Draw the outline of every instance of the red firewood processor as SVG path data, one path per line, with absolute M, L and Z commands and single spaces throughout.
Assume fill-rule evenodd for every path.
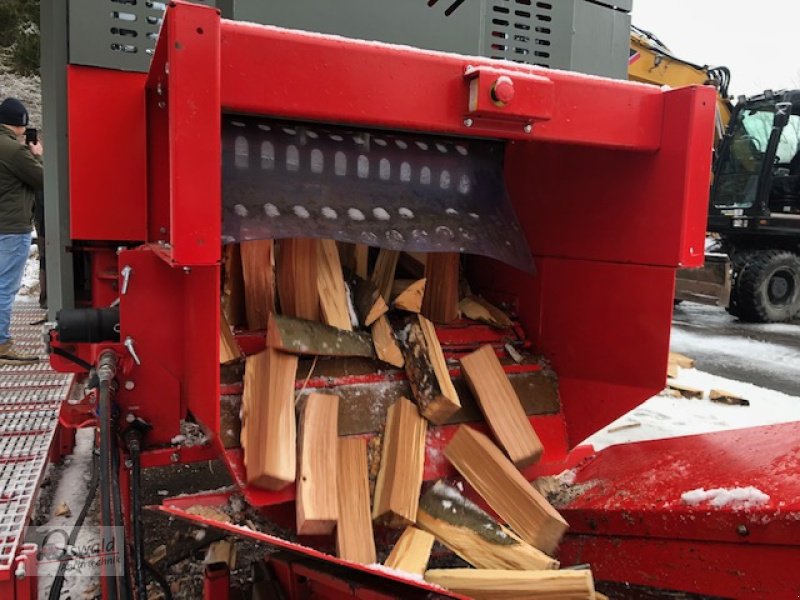
M 79 33 L 91 24 L 69 17 L 71 58 L 55 70 L 65 74 L 67 179 L 68 248 L 75 267 L 74 307 L 62 308 L 47 334 L 52 368 L 76 374 L 87 390 L 62 411 L 62 425 L 97 422 L 101 521 L 116 532 L 115 547 L 129 549 L 125 563 L 102 573 L 103 598 L 142 597 L 153 578 L 143 540 L 142 513 L 150 509 L 272 549 L 262 565 L 279 598 L 600 598 L 594 583 L 613 582 L 726 597 L 795 597 L 800 588 L 793 564 L 800 538 L 797 424 L 621 445 L 596 452 L 580 442 L 664 388 L 676 268 L 702 264 L 716 102 L 711 86 L 671 89 L 542 67 L 563 41 L 554 34 L 562 6 L 535 1 L 380 3 L 385 13 L 342 16 L 326 2 L 311 10 L 233 1 L 234 9 L 171 1 L 162 16 L 152 2 L 103 3 L 120 31 L 148 25 L 161 35 L 145 57 L 145 33 L 112 39 L 110 47 L 120 61 L 146 60 L 138 70 L 90 60 Z M 230 482 L 224 489 L 163 498 L 159 505 L 142 507 L 141 470 L 211 460 L 225 464 Z M 688 490 L 755 485 L 768 500 L 720 505 L 681 499 Z M 229 598 L 231 560 L 206 565 L 205 598 Z M 629 20 L 625 6 L 577 0 L 565 4 Z M 489 50 L 445 40 L 473 17 L 485 29 L 465 36 Z M 391 34 L 410 13 L 418 16 L 403 46 Z M 533 481 L 569 471 L 558 494 Z M 202 443 L 181 444 L 187 426 L 203 431 Z M 301 27 L 286 15 L 301 11 L 312 25 Z M 371 42 L 355 22 L 381 30 Z M 437 45 L 414 38 L 436 33 Z M 586 24 L 568 29 L 586 35 Z

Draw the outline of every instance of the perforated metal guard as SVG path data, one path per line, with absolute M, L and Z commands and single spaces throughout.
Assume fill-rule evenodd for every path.
M 425 252 L 461 252 L 488 256 L 527 271 L 533 271 L 532 256 L 505 189 L 503 169 L 504 144 L 492 141 L 436 137 L 395 132 L 357 130 L 334 126 L 287 123 L 248 117 L 224 117 L 223 122 L 223 242 L 296 237 L 328 238 L 398 250 Z
M 68 396 L 73 376 L 51 372 L 47 361 L 28 366 L 0 366 L 0 571 L 10 571 L 47 463 L 48 454 L 56 429 L 61 402 Z M 44 356 L 44 350 L 40 327 L 28 324 L 44 317 L 45 312 L 32 305 L 17 304 L 14 309 L 11 331 L 16 343 Z M 9 578 L 14 574 L 0 574 L 1 578 Z
M 485 49 L 486 54 L 492 58 L 510 60 L 547 67 L 553 66 L 551 50 L 553 29 L 553 5 L 548 2 L 531 2 L 531 0 L 496 0 L 488 2 L 486 19 L 488 48 Z
M 69 63 L 134 71 L 147 71 L 159 33 L 167 0 L 82 0 L 69 2 Z M 215 6 L 214 0 L 188 0 L 203 5 Z

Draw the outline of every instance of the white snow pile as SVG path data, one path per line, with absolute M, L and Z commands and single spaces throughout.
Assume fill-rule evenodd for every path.
M 367 565 L 369 569 L 393 576 L 393 577 L 415 582 L 424 582 L 424 578 L 422 575 L 388 567 L 378 563 L 374 563 Z
M 585 440 L 583 444 L 591 444 L 597 452 L 611 445 L 745 428 L 789 422 L 800 421 L 800 398 L 751 384 L 717 376 L 694 369 L 681 369 L 677 382 L 705 390 L 705 399 L 690 399 L 663 394 L 654 396 Z M 724 389 L 749 400 L 751 406 L 733 406 L 712 402 L 706 399 L 711 388 Z
M 697 506 L 703 503 L 708 502 L 711 506 L 719 508 L 729 505 L 747 507 L 757 506 L 765 504 L 770 501 L 770 496 L 753 486 L 746 487 L 726 488 L 717 488 L 706 490 L 703 488 L 699 488 L 686 492 L 681 495 L 681 500 L 686 504 L 690 506 Z
M 27 260 L 20 289 L 17 294 L 16 300 L 34 300 L 38 297 L 40 289 L 39 276 L 38 247 L 33 243 L 29 251 L 29 256 Z

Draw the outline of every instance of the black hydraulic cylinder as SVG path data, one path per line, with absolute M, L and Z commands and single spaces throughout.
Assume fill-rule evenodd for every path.
M 120 342 L 119 329 L 120 316 L 118 306 L 109 308 L 96 308 L 62 309 L 56 315 L 57 330 L 61 343 L 85 343 Z

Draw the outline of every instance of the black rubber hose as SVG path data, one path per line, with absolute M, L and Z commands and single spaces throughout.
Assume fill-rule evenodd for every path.
M 120 460 L 120 454 L 114 446 L 111 451 L 112 456 L 111 487 L 113 504 L 114 526 L 114 548 L 127 548 L 127 543 L 123 535 L 122 539 L 117 539 L 116 534 L 124 530 L 124 524 L 119 482 Z M 117 578 L 118 592 L 121 600 L 129 600 L 132 596 L 132 590 L 130 584 L 130 563 L 129 554 L 127 551 L 123 553 L 123 578 Z
M 141 507 L 140 487 L 141 469 L 140 457 L 141 441 L 138 435 L 134 434 L 128 440 L 128 449 L 132 465 L 130 481 L 131 513 L 133 532 L 133 537 L 135 572 L 135 578 L 138 600 L 148 600 L 146 585 L 144 547 Z
M 74 545 L 83 523 L 93 502 L 95 497 L 99 479 L 98 460 L 96 452 L 93 457 L 92 466 L 92 477 L 87 496 L 81 511 L 76 519 L 68 541 L 69 546 Z M 64 582 L 67 565 L 67 562 L 61 562 L 50 589 L 48 600 L 59 600 Z
M 163 575 L 156 568 L 152 566 L 149 562 L 145 561 L 144 564 L 145 569 L 149 572 L 151 576 L 158 584 L 161 587 L 165 597 L 165 600 L 173 600 L 169 584 Z
M 113 492 L 112 487 L 112 474 L 113 467 L 111 442 L 110 381 L 101 380 L 99 384 L 99 392 L 98 396 L 100 428 L 100 476 L 101 496 L 101 520 L 103 528 L 112 526 L 112 501 L 110 496 Z M 112 575 L 112 581 L 108 588 L 109 600 L 117 600 L 117 578 Z M 108 565 L 103 561 L 101 576 L 109 576 L 109 568 L 113 569 L 113 565 Z

